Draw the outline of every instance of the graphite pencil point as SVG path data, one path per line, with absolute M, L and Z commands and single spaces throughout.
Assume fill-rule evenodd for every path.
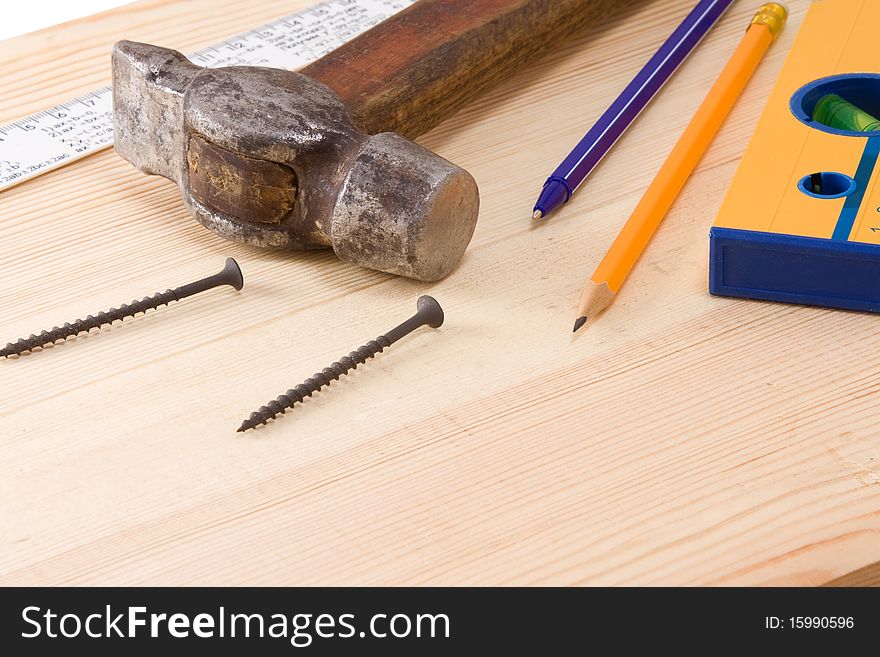
M 577 319 L 574 324 L 573 332 L 576 333 L 579 329 L 585 325 L 587 321 L 587 317 L 582 316 Z

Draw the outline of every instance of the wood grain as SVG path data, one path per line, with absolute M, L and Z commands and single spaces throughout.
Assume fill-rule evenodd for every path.
M 808 2 L 791 0 L 792 19 L 603 321 L 572 338 L 571 324 L 579 287 L 616 234 L 744 31 L 755 6 L 737 2 L 561 214 L 539 227 L 529 221 L 532 200 L 545 176 L 686 14 L 689 0 L 653 0 L 630 22 L 570 39 L 556 56 L 514 77 L 419 141 L 475 174 L 484 204 L 473 243 L 458 270 L 432 287 L 340 263 L 329 253 L 279 254 L 224 242 L 189 218 L 170 182 L 141 174 L 106 151 L 0 194 L 0 332 L 11 339 L 213 272 L 232 254 L 245 269 L 244 291 L 217 290 L 21 359 L 0 362 L 1 584 L 820 584 L 880 560 L 880 478 L 877 418 L 880 355 L 877 316 L 710 297 L 707 293 L 708 230 Z M 0 44 L 0 122 L 107 83 L 111 42 L 127 37 L 190 51 L 306 5 L 307 1 L 151 1 Z M 441 330 L 421 330 L 272 425 L 241 439 L 234 428 L 253 409 L 411 313 L 416 297 L 428 291 L 442 301 L 448 318 Z
M 294 206 L 297 187 L 296 173 L 289 166 L 240 154 L 213 144 L 197 134 L 190 135 L 187 151 L 188 179 L 193 197 L 206 207 L 249 222 L 278 223 Z
M 357 125 L 366 133 L 393 132 L 412 138 L 423 135 L 471 101 L 495 86 L 588 26 L 604 29 L 629 17 L 645 0 L 428 0 L 424 0 L 409 7 L 367 32 L 305 67 L 301 72 L 326 84 L 346 102 Z
M 848 574 L 830 581 L 824 586 L 835 587 L 880 587 L 880 561 Z

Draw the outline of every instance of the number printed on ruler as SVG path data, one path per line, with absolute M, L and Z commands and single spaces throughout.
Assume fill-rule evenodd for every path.
M 413 3 L 416 0 L 330 0 L 307 10 L 282 18 L 189 56 L 195 63 L 208 67 L 251 65 L 290 69 L 297 69 L 327 53 Z M 62 104 L 0 127 L 0 190 L 4 189 L 112 145 L 112 90 L 107 86 Z

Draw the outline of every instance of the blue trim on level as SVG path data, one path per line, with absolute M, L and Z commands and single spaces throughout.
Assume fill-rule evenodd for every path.
M 880 138 L 875 137 L 868 139 L 854 178 L 856 185 L 855 191 L 847 197 L 832 235 L 832 240 L 839 241 L 849 240 L 850 235 L 878 159 L 880 155 Z
M 710 232 L 710 293 L 717 295 L 785 302 L 864 311 L 880 312 L 880 245 L 714 227 Z

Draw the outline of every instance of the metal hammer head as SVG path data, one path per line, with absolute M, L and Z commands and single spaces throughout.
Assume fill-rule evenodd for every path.
M 122 40 L 114 46 L 112 58 L 115 150 L 143 172 L 165 176 L 179 184 L 184 201 L 198 221 L 228 239 L 261 246 L 299 249 L 332 247 L 341 259 L 382 271 L 435 282 L 448 274 L 461 258 L 473 234 L 480 204 L 476 182 L 465 170 L 395 133 L 365 134 L 356 129 L 343 102 L 327 86 L 293 71 L 256 67 L 201 68 L 176 51 Z

